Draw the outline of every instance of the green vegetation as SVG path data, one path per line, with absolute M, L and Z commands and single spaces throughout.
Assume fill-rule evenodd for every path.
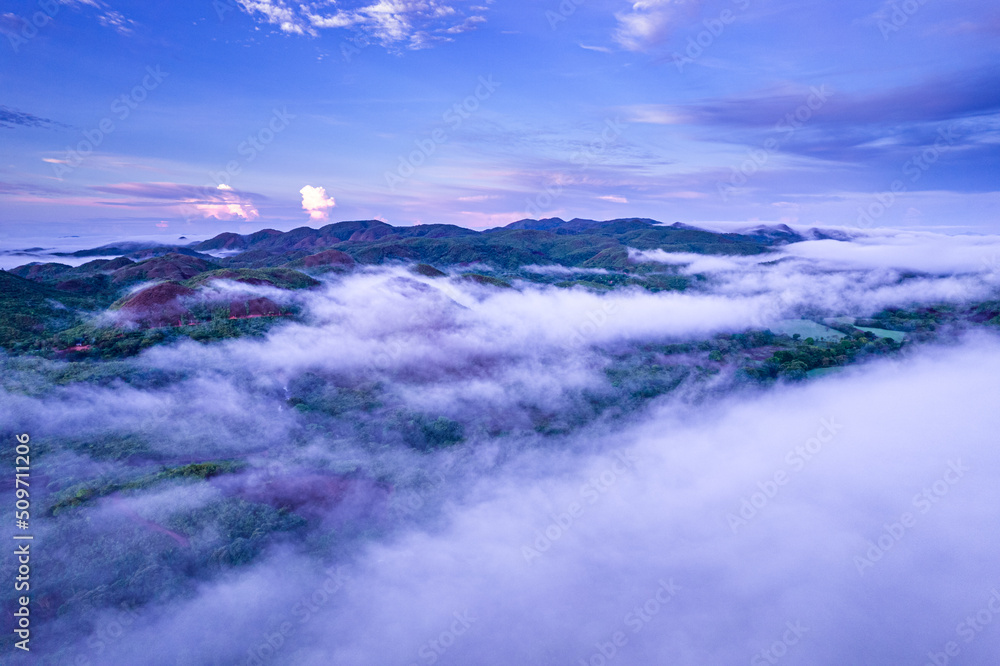
M 6 271 L 0 271 L 0 346 L 10 349 L 29 345 L 39 338 L 76 323 L 79 319 L 76 309 L 85 307 L 87 303 L 84 298 L 24 279 Z
M 191 247 L 153 247 L 129 244 L 73 253 L 77 256 L 118 252 L 132 256 L 94 260 L 77 267 L 57 263 L 24 265 L 0 276 L 0 346 L 8 351 L 74 359 L 128 357 L 154 345 L 189 337 L 202 343 L 261 333 L 272 324 L 231 324 L 230 316 L 268 318 L 279 313 L 279 307 L 267 302 L 249 303 L 242 310 L 233 305 L 228 315 L 219 304 L 199 306 L 186 290 L 202 288 L 218 278 L 288 290 L 306 289 L 320 284 L 314 278 L 289 266 L 320 272 L 351 269 L 352 263 L 417 262 L 412 271 L 431 278 L 446 275 L 434 266 L 487 264 L 504 273 L 468 272 L 461 277 L 482 285 L 509 288 L 513 279 L 601 290 L 633 285 L 654 291 L 687 289 L 692 279 L 628 261 L 628 248 L 719 254 L 756 254 L 767 252 L 770 241 L 760 237 L 716 233 L 677 225 L 663 226 L 648 220 L 626 219 L 603 222 L 551 220 L 528 220 L 481 233 L 448 225 L 395 227 L 376 221 L 341 222 L 318 229 L 304 227 L 287 232 L 266 230 L 245 236 L 229 233 Z M 531 264 L 608 269 L 608 274 L 583 274 L 572 279 L 524 273 L 521 267 Z M 159 292 L 146 294 L 125 293 L 137 284 L 151 281 L 164 283 Z M 133 325 L 96 316 L 108 307 L 128 315 Z M 197 252 L 222 248 L 244 251 L 221 260 Z M 281 308 L 280 314 L 295 314 L 294 309 Z
M 667 364 L 658 359 L 656 354 L 647 353 L 618 358 L 616 363 L 605 371 L 611 385 L 629 407 L 635 407 L 653 398 L 669 393 L 678 387 L 691 373 L 691 368 L 681 364 Z
M 206 480 L 215 476 L 238 472 L 245 468 L 245 464 L 233 461 L 214 461 L 205 463 L 199 463 L 164 469 L 154 474 L 149 474 L 127 481 L 101 481 L 76 485 L 56 494 L 48 512 L 49 516 L 55 516 L 67 509 L 81 506 L 93 500 L 116 493 L 148 489 L 162 482 L 172 480 Z
M 380 386 L 373 384 L 358 386 L 339 386 L 334 378 L 325 377 L 308 371 L 291 381 L 288 388 L 291 395 L 287 402 L 300 413 L 309 414 L 314 412 L 331 416 L 337 416 L 356 411 L 369 412 L 383 405 L 380 399 Z
M 462 275 L 462 279 L 481 285 L 502 288 L 511 288 L 512 285 L 508 282 L 499 278 L 476 273 L 466 273 Z
M 14 353 L 25 353 L 76 360 L 88 358 L 107 359 L 128 357 L 154 345 L 186 338 L 207 342 L 263 333 L 276 323 L 272 314 L 295 315 L 298 310 L 293 306 L 279 307 L 267 300 L 248 298 L 242 312 L 233 303 L 225 302 L 225 307 L 195 298 L 181 304 L 175 300 L 217 278 L 287 290 L 298 290 L 317 286 L 319 282 L 306 274 L 289 268 L 229 269 L 193 256 L 175 253 L 168 254 L 136 263 L 125 257 L 113 260 L 95 260 L 74 268 L 61 264 L 31 264 L 9 271 L 0 271 L 0 347 Z M 100 317 L 99 313 L 106 308 L 121 313 L 146 297 L 145 291 L 124 293 L 142 280 L 169 280 L 156 289 L 172 289 L 177 293 L 173 301 L 168 295 L 133 308 L 139 315 L 135 322 Z M 176 317 L 157 314 L 180 311 L 184 326 L 176 326 Z M 251 322 L 229 319 L 234 315 L 261 319 Z
M 427 277 L 445 277 L 447 274 L 428 264 L 423 263 L 415 264 L 412 269 L 414 273 Z
M 109 432 L 93 437 L 78 437 L 69 439 L 62 442 L 65 447 L 82 455 L 87 455 L 95 459 L 104 461 L 127 460 L 138 457 L 145 457 L 151 455 L 151 449 L 146 437 L 136 433 Z
M 191 512 L 177 514 L 168 524 L 169 528 L 180 533 L 193 535 L 210 532 L 215 536 L 216 545 L 210 552 L 211 561 L 216 565 L 235 566 L 246 565 L 253 561 L 271 539 L 272 533 L 297 531 L 306 525 L 305 519 L 282 508 L 275 508 L 266 504 L 249 502 L 239 498 L 227 498 Z
M 852 334 L 842 337 L 835 341 L 816 341 L 811 337 L 803 341 L 795 337 L 791 339 L 786 338 L 779 340 L 784 348 L 776 350 L 765 363 L 750 365 L 744 369 L 748 375 L 756 379 L 773 379 L 777 377 L 783 377 L 791 379 L 802 379 L 810 371 L 847 365 L 867 357 L 889 354 L 901 350 L 902 344 L 891 337 L 879 337 L 868 331 L 856 331 Z
M 445 417 L 411 412 L 402 409 L 384 413 L 383 438 L 390 441 L 394 439 L 417 451 L 428 452 L 457 445 L 465 441 L 465 428 L 462 423 Z
M 33 341 L 30 345 L 23 345 L 14 349 L 73 361 L 128 358 L 156 345 L 169 344 L 188 339 L 203 343 L 208 343 L 244 337 L 262 337 L 274 326 L 284 321 L 286 317 L 265 317 L 241 319 L 230 319 L 228 308 L 223 314 L 204 322 L 181 326 L 165 326 L 135 330 L 112 327 L 97 327 L 91 324 L 82 324 L 62 331 L 48 338 Z
M 380 264 L 390 262 L 409 262 L 437 266 L 484 263 L 501 270 L 514 271 L 522 266 L 534 264 L 630 270 L 627 247 L 705 254 L 747 255 L 767 252 L 771 241 L 765 238 L 735 234 L 721 234 L 687 227 L 659 225 L 650 220 L 624 219 L 604 222 L 577 220 L 566 222 L 559 220 L 525 221 L 480 233 L 448 225 L 419 225 L 415 227 L 395 227 L 376 221 L 341 222 L 318 229 L 303 228 L 284 233 L 276 232 L 256 237 L 218 238 L 194 247 L 208 249 L 222 243 L 239 245 L 247 250 L 220 262 L 232 267 L 263 267 L 295 262 L 320 249 L 333 249 L 345 252 L 361 264 Z

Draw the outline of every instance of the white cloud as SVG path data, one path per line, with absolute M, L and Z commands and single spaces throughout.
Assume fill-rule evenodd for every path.
M 1000 236 L 953 236 L 929 233 L 892 232 L 886 230 L 870 236 L 858 236 L 850 243 L 831 240 L 808 241 L 789 245 L 781 250 L 788 255 L 811 260 L 826 267 L 869 269 L 884 267 L 937 274 L 997 272 L 997 258 L 1000 254 Z
M 467 196 L 457 197 L 457 201 L 468 202 L 480 202 L 499 198 L 498 195 L 471 195 Z
M 682 273 L 689 274 L 713 273 L 744 270 L 762 262 L 773 261 L 774 257 L 770 255 L 733 256 L 707 255 L 694 253 L 676 252 L 669 252 L 659 249 L 644 251 L 628 248 L 629 260 L 638 263 L 656 263 L 683 266 Z
M 134 21 L 125 17 L 124 15 L 117 11 L 110 10 L 98 17 L 99 22 L 104 26 L 112 28 L 117 32 L 124 35 L 130 35 L 133 31 Z
M 335 207 L 336 203 L 333 197 L 328 197 L 325 188 L 306 185 L 300 191 L 302 198 L 302 208 L 309 212 L 310 219 L 314 221 L 324 221 L 328 219 L 329 215 L 328 209 Z
M 633 3 L 630 11 L 617 13 L 618 27 L 614 34 L 615 40 L 625 49 L 635 51 L 644 51 L 658 44 L 683 21 L 688 19 L 701 4 L 701 0 L 639 0 Z
M 100 24 L 110 28 L 123 35 L 128 35 L 132 34 L 135 22 L 129 19 L 119 12 L 111 9 L 108 5 L 99 0 L 59 0 L 60 4 L 66 5 L 72 7 L 86 6 L 95 8 L 99 13 L 97 17 Z
M 430 505 L 443 500 L 445 509 L 427 526 L 415 519 L 389 539 L 370 535 L 343 565 L 347 583 L 317 597 L 335 544 L 311 561 L 307 549 L 275 548 L 257 563 L 203 583 L 191 593 L 140 614 L 121 637 L 104 645 L 107 663 L 166 665 L 201 655 L 239 664 L 286 619 L 296 632 L 280 646 L 279 661 L 298 665 L 421 663 L 420 652 L 455 625 L 455 613 L 475 619 L 467 633 L 447 636 L 447 664 L 584 663 L 618 631 L 624 632 L 615 663 L 737 664 L 751 662 L 755 653 L 780 639 L 788 621 L 802 623 L 807 637 L 787 648 L 795 663 L 846 664 L 859 653 L 887 655 L 881 663 L 914 663 L 955 637 L 955 625 L 985 605 L 995 584 L 999 454 L 994 440 L 1000 417 L 993 405 L 1000 355 L 996 339 L 973 339 L 953 349 L 926 349 L 901 362 L 881 362 L 826 380 L 694 404 L 666 403 L 615 427 L 591 429 L 567 441 L 529 449 L 506 440 L 499 452 L 486 446 L 449 459 L 446 480 L 420 497 Z M 231 383 L 204 383 L 156 400 L 135 390 L 101 391 L 86 405 L 77 394 L 51 411 L 19 394 L 17 404 L 39 419 L 58 417 L 64 427 L 97 413 L 108 419 L 125 410 L 148 422 L 152 410 L 166 409 L 172 418 L 196 404 L 195 418 L 210 412 L 250 423 L 255 414 L 270 431 L 254 432 L 254 443 L 279 441 L 289 418 L 265 401 L 251 401 Z M 856 563 L 905 511 L 913 518 L 882 555 L 860 574 Z M 998 641 L 988 629 L 962 650 L 981 650 L 969 663 L 989 663 Z M 680 588 L 670 603 L 637 610 L 670 579 Z M 734 534 L 729 520 L 752 495 L 758 507 Z M 479 385 L 482 403 L 511 376 L 489 375 Z M 165 492 L 136 509 L 156 516 L 173 496 Z M 932 503 L 913 499 L 949 478 Z M 418 459 L 384 457 L 384 466 L 422 464 Z M 293 610 L 316 597 L 307 621 Z M 221 430 L 211 433 L 245 442 L 245 432 Z M 824 420 L 839 428 L 814 442 Z M 210 618 L 225 616 L 230 630 L 218 632 Z M 523 548 L 542 546 L 539 557 L 526 561 Z M 211 497 L 206 493 L 183 500 L 193 506 Z M 342 444 L 331 439 L 324 444 L 346 457 Z M 790 452 L 817 444 L 808 458 Z M 764 491 L 780 471 L 783 484 Z M 260 353 L 279 351 L 265 342 Z
M 612 49 L 608 48 L 609 47 L 586 45 L 581 43 L 577 45 L 582 49 L 589 50 L 604 53 L 613 53 Z
M 235 0 L 248 14 L 260 13 L 267 23 L 278 25 L 281 30 L 288 33 L 303 34 L 307 32 L 315 34 L 309 27 L 296 10 L 290 7 L 282 0 Z
M 404 46 L 410 49 L 424 48 L 436 42 L 451 41 L 449 36 L 474 29 L 487 20 L 481 14 L 486 8 L 477 6 L 468 9 L 476 14 L 467 14 L 452 4 L 439 0 L 358 0 L 333 3 L 326 2 L 290 3 L 283 0 L 236 0 L 243 10 L 288 33 L 316 36 L 321 29 L 353 29 L 362 34 L 364 43 L 372 42 L 387 46 Z M 335 11 L 330 11 L 330 4 L 335 4 Z
M 222 203 L 194 203 L 194 209 L 205 218 L 213 218 L 221 220 L 230 220 L 234 219 L 253 220 L 259 218 L 259 212 L 250 199 L 241 198 L 229 185 L 221 184 L 216 187 L 219 192 L 217 197 Z
M 687 121 L 683 114 L 676 107 L 668 105 L 656 105 L 648 104 L 646 105 L 634 105 L 626 107 L 622 110 L 628 115 L 629 120 L 637 123 L 671 125 L 678 124 L 683 124 Z

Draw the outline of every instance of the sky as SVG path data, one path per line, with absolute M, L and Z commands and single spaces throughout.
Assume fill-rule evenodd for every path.
M 1000 6 L 984 0 L 845 0 L 841 2 L 765 0 L 537 0 L 497 3 L 486 0 L 204 1 L 168 3 L 92 0 L 5 1 L 0 27 L 0 240 L 78 235 L 189 237 L 377 218 L 393 224 L 450 223 L 483 230 L 527 217 L 648 217 L 669 223 L 749 225 L 780 222 L 807 226 L 902 227 L 949 233 L 999 232 Z

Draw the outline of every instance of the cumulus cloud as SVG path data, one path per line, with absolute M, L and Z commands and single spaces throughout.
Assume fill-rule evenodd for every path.
M 302 198 L 302 208 L 309 213 L 311 221 L 324 221 L 328 219 L 329 215 L 329 209 L 337 206 L 333 197 L 328 197 L 324 188 L 305 185 L 300 191 Z

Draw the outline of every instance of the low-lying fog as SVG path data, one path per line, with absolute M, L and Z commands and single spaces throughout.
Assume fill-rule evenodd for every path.
M 867 316 L 885 307 L 995 299 L 1000 281 L 992 256 L 972 239 L 943 261 L 929 237 L 918 237 L 899 255 L 899 240 L 790 249 L 783 260 L 641 257 L 677 271 L 701 261 L 704 280 L 685 293 L 594 292 L 518 283 L 510 290 L 415 276 L 404 268 L 371 268 L 328 280 L 306 298 L 305 321 L 280 326 L 262 339 L 156 348 L 113 369 L 130 380 L 48 385 L 54 364 L 4 360 L 8 390 L 0 390 L 0 430 L 29 433 L 43 455 L 35 465 L 38 485 L 127 475 L 134 461 L 95 460 L 58 442 L 105 433 L 137 433 L 165 464 L 236 458 L 249 466 L 238 474 L 107 497 L 36 523 L 38 593 L 62 604 L 38 628 L 39 663 L 169 665 L 192 664 L 397 665 L 584 664 L 993 664 L 1000 651 L 1000 409 L 1000 337 L 976 330 L 815 380 L 761 388 L 710 380 L 688 385 L 622 417 L 587 416 L 582 396 L 606 390 L 609 358 L 641 343 L 697 340 L 804 316 Z M 309 537 L 275 541 L 246 565 L 192 571 L 173 564 L 213 535 L 167 529 L 173 518 L 231 494 L 257 501 L 268 493 L 301 493 Z M 409 448 L 385 429 L 388 407 L 460 423 L 465 441 L 430 453 Z M 288 403 L 306 381 L 377 396 L 378 405 L 318 420 Z M 159 590 L 131 612 L 108 606 L 99 590 L 121 584 L 123 570 L 134 588 Z M 340 502 L 324 502 L 317 471 L 344 479 Z M 540 413 L 561 424 L 547 435 L 536 428 Z M 168 552 L 152 566 L 142 553 Z M 46 576 L 63 589 L 46 589 Z

